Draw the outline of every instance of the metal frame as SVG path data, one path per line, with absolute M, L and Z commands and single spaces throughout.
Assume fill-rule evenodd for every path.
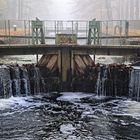
M 43 31 L 43 23 L 44 22 L 40 21 L 37 17 L 35 21 L 32 21 L 32 44 L 39 44 L 40 41 L 40 44 L 45 44 L 45 39 Z
M 91 20 L 93 21 L 89 21 L 89 28 L 88 37 L 87 44 L 90 45 L 93 43 L 95 45 L 99 44 L 100 29 L 100 22 L 98 21 L 96 21 L 96 19 Z
M 135 21 L 123 20 L 100 21 L 98 21 L 94 20 L 90 21 L 54 21 L 53 20 L 41 21 L 38 19 L 33 21 L 29 20 L 0 20 L 0 39 L 4 41 L 5 43 L 10 45 L 12 44 L 14 40 L 19 38 L 23 39 L 21 42 L 17 42 L 17 44 L 21 43 L 22 44 L 44 44 L 46 39 L 48 44 L 55 44 L 55 42 L 56 34 L 64 32 L 66 32 L 67 26 L 68 24 L 68 27 L 71 31 L 71 33 L 77 34 L 77 43 L 82 45 L 86 44 L 103 45 L 128 45 L 134 42 L 132 41 L 136 39 L 139 44 L 140 41 L 140 20 Z M 116 35 L 114 32 L 116 26 L 122 28 L 122 33 L 119 33 L 119 28 Z M 17 25 L 17 31 L 13 32 L 13 24 Z

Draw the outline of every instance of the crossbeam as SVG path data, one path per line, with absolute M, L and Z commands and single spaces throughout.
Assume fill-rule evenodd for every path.
M 128 38 L 126 39 L 135 38 L 140 38 L 140 36 L 134 35 L 136 36 L 126 36 L 128 37 L 124 36 L 120 36 L 116 35 L 118 36 L 101 36 L 98 38 L 103 39 L 124 39 Z M 32 36 L 29 36 L 25 35 L 27 36 L 17 35 L 9 35 L 11 36 L 7 35 L 0 35 L 0 38 L 4 38 L 2 37 L 7 38 L 21 38 L 28 39 L 32 39 Z M 53 36 L 46 36 L 43 38 L 48 39 L 54 39 L 57 37 Z M 77 37 L 77 39 L 87 39 L 87 37 L 85 36 L 81 36 Z M 41 38 L 40 36 L 39 38 Z
M 66 49 L 74 52 L 75 53 L 85 53 L 89 54 L 104 55 L 116 55 L 120 56 L 127 55 L 140 55 L 140 45 L 116 45 L 112 46 L 102 45 L 52 45 L 48 44 L 30 45 L 17 45 L 12 44 L 14 45 L 0 45 L 0 55 L 21 55 L 38 54 L 42 54 L 54 52 L 60 51 Z

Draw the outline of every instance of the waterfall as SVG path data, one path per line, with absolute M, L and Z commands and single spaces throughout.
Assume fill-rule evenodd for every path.
M 24 65 L 20 67 L 21 66 L 15 65 L 10 65 L 6 66 L 2 65 L 1 67 L 0 65 L 0 97 L 2 98 L 6 98 L 12 96 L 20 96 L 24 95 L 26 96 L 31 94 L 32 95 L 36 94 L 41 92 L 41 88 L 43 93 L 44 89 L 42 85 L 43 78 L 41 76 L 39 68 L 34 65 L 28 65 L 24 66 Z
M 140 68 L 136 67 L 134 67 L 131 72 L 131 75 L 129 87 L 129 96 L 133 99 L 139 101 L 140 101 Z
M 26 68 L 27 67 L 20 67 L 20 72 L 21 86 L 20 84 L 21 91 L 20 91 L 22 95 L 29 95 L 30 93 L 30 84 L 28 72 Z
M 12 95 L 12 85 L 11 87 L 12 83 L 10 75 L 10 71 L 8 67 L 4 66 L 0 66 L 0 96 L 6 98 Z
M 41 93 L 41 89 L 42 83 L 40 82 L 42 82 L 41 78 L 40 69 L 37 67 L 33 65 L 31 65 L 31 66 L 27 68 L 29 76 L 30 86 L 30 91 L 32 95 L 35 94 L 39 93 L 40 91 Z
M 101 91 L 100 81 L 101 79 L 101 75 L 100 66 L 98 69 L 98 76 L 96 84 L 96 92 L 98 96 L 100 95 Z
M 10 77 L 12 85 L 12 92 L 14 96 L 19 95 L 20 95 L 20 74 L 19 67 L 17 66 L 9 66 L 10 73 Z
M 92 67 L 88 68 L 83 75 L 78 76 L 80 77 L 76 77 L 75 83 L 75 91 L 77 91 L 80 89 L 87 92 L 96 92 L 98 96 L 99 95 L 104 96 L 121 96 L 130 97 L 138 101 L 140 100 L 140 67 L 139 69 L 128 67 L 124 65 L 112 65 L 99 65 Z M 41 92 L 47 92 L 49 88 L 50 89 L 49 85 L 50 85 L 53 91 L 57 91 L 57 88 L 59 91 L 59 84 L 55 77 L 51 77 L 50 73 L 48 71 L 45 67 L 40 67 L 33 65 L 28 64 L 30 65 L 17 66 L 19 65 L 6 65 L 8 66 L 2 65 L 0 67 L 0 97 L 3 98 L 7 98 L 11 96 L 22 96 L 33 95 L 37 94 Z
M 96 87 L 96 91 L 98 95 L 107 96 L 127 96 L 129 92 L 129 76 L 130 78 L 129 72 L 130 68 L 125 66 L 126 65 L 107 65 L 109 66 L 102 65 L 104 66 L 100 66 L 100 68 L 98 72 L 98 75 Z
M 103 66 L 102 65 L 99 69 L 97 81 L 96 88 L 97 95 L 107 96 L 106 95 L 106 81 L 108 77 L 107 76 L 107 67 Z

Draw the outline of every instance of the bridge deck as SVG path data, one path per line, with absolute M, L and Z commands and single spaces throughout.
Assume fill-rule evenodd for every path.
M 17 45 L 12 44 L 14 45 L 0 45 L 0 55 L 19 55 L 36 54 L 42 54 L 54 52 L 57 53 L 57 51 L 64 50 L 62 49 L 67 49 L 74 52 L 75 53 L 84 53 L 100 55 L 121 55 L 119 56 L 126 55 L 140 55 L 140 45 L 116 45 L 112 46 L 100 45 L 52 45 L 48 44 L 38 45 L 19 45 L 15 44 Z
M 140 38 L 140 35 L 136 35 L 124 36 L 115 35 L 113 36 L 100 36 L 99 39 L 130 39 L 133 38 L 131 39 L 136 38 Z M 32 39 L 32 36 L 28 35 L 24 36 L 26 35 L 0 35 L 1 38 L 4 38 L 2 37 L 7 38 L 21 38 L 28 39 Z M 53 40 L 57 38 L 54 36 L 45 36 L 45 39 L 53 39 Z M 88 38 L 86 37 L 88 36 L 77 36 L 77 39 L 83 39 L 83 40 Z

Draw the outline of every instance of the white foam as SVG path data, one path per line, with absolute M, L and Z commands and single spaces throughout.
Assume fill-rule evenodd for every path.
M 75 92 L 64 92 L 60 94 L 64 94 L 56 99 L 58 100 L 65 101 L 75 102 L 73 101 L 80 101 L 81 97 L 82 98 L 93 96 L 93 94 L 89 94 L 78 92 L 73 93 Z
M 140 124 L 132 122 L 131 124 L 136 125 L 134 126 L 140 127 Z
M 125 102 L 127 106 L 127 107 L 124 111 L 128 114 L 135 117 L 140 117 L 140 102 L 132 101 L 125 101 Z
M 0 68 L 7 68 L 7 66 L 5 65 L 0 65 Z
M 17 106 L 26 107 L 35 106 L 39 106 L 42 104 L 39 102 L 32 102 L 32 98 L 34 97 L 28 97 L 30 96 L 26 97 L 11 97 L 7 99 L 0 99 L 0 110 L 4 110 L 10 108 L 12 108 Z
M 74 130 L 76 130 L 75 126 L 74 128 L 72 124 L 64 124 L 60 126 L 60 131 L 64 134 L 72 134 Z
M 133 66 L 134 69 L 138 69 L 139 71 L 140 67 L 140 66 Z

